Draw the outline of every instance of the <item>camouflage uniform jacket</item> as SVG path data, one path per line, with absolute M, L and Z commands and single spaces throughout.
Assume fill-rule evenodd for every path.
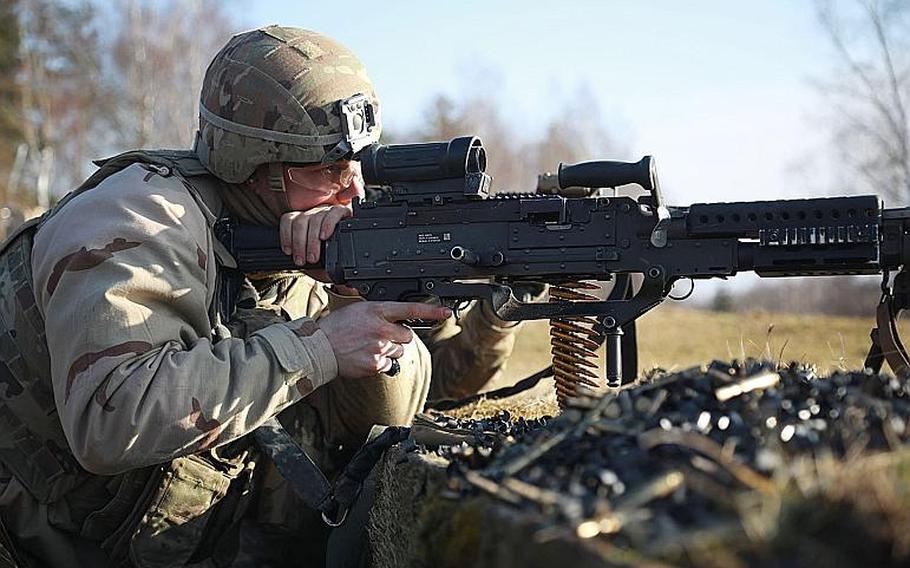
M 55 409 L 66 438 L 64 444 L 86 472 L 120 480 L 123 472 L 135 472 L 239 438 L 278 412 L 337 376 L 337 364 L 325 334 L 308 318 L 271 324 L 246 339 L 219 337 L 211 309 L 218 285 L 215 245 L 206 213 L 178 176 L 160 175 L 152 168 L 135 163 L 104 179 L 98 186 L 75 196 L 46 219 L 35 234 L 31 257 L 33 290 L 37 306 L 44 319 Z M 50 526 L 85 535 L 92 512 L 82 490 L 99 478 L 75 471 L 77 490 L 40 496 Z M 12 533 L 29 535 L 41 512 L 28 511 L 29 480 L 19 475 L 0 481 L 0 510 Z M 62 545 L 46 553 L 55 566 L 79 561 L 75 552 Z M 218 500 L 226 489 L 220 486 L 208 500 Z M 93 497 L 101 501 L 112 496 L 96 490 Z M 47 544 L 45 535 L 34 535 L 35 540 Z M 206 480 L 218 485 L 224 480 Z
M 199 207 L 177 177 L 163 177 L 137 163 L 108 178 L 102 185 L 75 198 L 42 225 L 35 238 L 32 260 L 38 307 L 44 316 L 58 411 L 71 449 L 85 470 L 106 476 L 165 461 L 240 437 L 288 405 L 336 377 L 338 367 L 327 338 L 310 319 L 269 325 L 245 340 L 229 337 L 215 341 L 209 308 L 214 300 L 217 265 L 211 232 Z

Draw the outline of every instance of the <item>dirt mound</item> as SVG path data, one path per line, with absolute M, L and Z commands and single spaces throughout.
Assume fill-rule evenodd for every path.
M 810 368 L 794 366 L 780 370 L 766 363 L 751 361 L 741 364 L 720 363 L 663 376 L 603 398 L 579 400 L 554 420 L 514 420 L 507 413 L 475 421 L 430 415 L 423 426 L 458 432 L 460 443 L 385 462 L 380 493 L 384 509 L 406 502 L 411 511 L 383 529 L 410 526 L 410 534 L 394 544 L 408 543 L 408 551 L 396 557 L 397 565 L 546 566 L 555 558 L 574 565 L 694 565 L 701 566 L 906 565 L 910 558 L 910 452 L 903 448 L 910 437 L 910 386 L 900 379 L 857 372 L 817 377 Z M 374 525 L 388 518 L 374 508 Z

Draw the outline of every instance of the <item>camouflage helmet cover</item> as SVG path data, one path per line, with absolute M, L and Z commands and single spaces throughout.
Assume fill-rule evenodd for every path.
M 218 177 L 230 183 L 240 183 L 248 179 L 259 165 L 276 162 L 325 163 L 348 157 L 370 143 L 378 141 L 381 127 L 377 97 L 363 65 L 348 49 L 326 36 L 298 28 L 271 26 L 235 35 L 215 57 L 206 72 L 201 93 L 199 127 L 194 150 L 206 168 Z

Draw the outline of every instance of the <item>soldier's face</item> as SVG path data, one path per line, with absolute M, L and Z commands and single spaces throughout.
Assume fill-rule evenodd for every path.
M 293 211 L 305 211 L 321 205 L 350 205 L 354 197 L 364 197 L 364 188 L 359 161 L 341 161 L 333 164 L 305 166 L 284 166 L 284 179 L 288 203 Z

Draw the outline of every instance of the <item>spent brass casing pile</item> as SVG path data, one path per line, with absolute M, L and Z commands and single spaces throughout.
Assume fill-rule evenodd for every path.
M 720 362 L 654 378 L 648 382 L 596 397 L 572 398 L 557 418 L 527 421 L 505 414 L 478 420 L 435 417 L 442 425 L 471 432 L 475 440 L 436 450 L 449 460 L 453 486 L 462 488 L 460 495 L 483 493 L 523 509 L 538 523 L 540 539 L 560 535 L 606 542 L 623 550 L 658 554 L 687 547 L 707 534 L 729 534 L 731 543 L 749 542 L 744 530 L 760 520 L 767 523 L 765 504 L 792 498 L 793 480 L 801 489 L 804 501 L 787 507 L 805 507 L 817 517 L 824 503 L 823 483 L 837 472 L 853 470 L 861 456 L 883 459 L 893 457 L 896 476 L 910 461 L 910 383 L 904 379 L 867 372 L 837 372 L 828 377 L 817 377 L 812 368 L 794 364 L 786 369 L 762 360 L 729 363 Z M 845 505 L 838 501 L 830 503 L 832 534 L 855 530 L 849 515 L 838 515 Z M 891 510 L 886 499 L 883 511 L 871 510 L 866 518 L 871 524 Z M 864 508 L 869 504 L 865 484 L 856 495 Z M 832 482 L 836 499 L 848 499 L 839 483 Z M 882 547 L 890 554 L 896 543 L 884 541 Z M 869 534 L 885 534 L 880 526 L 871 526 Z M 910 506 L 909 491 L 900 506 Z M 910 561 L 910 551 L 900 559 Z

